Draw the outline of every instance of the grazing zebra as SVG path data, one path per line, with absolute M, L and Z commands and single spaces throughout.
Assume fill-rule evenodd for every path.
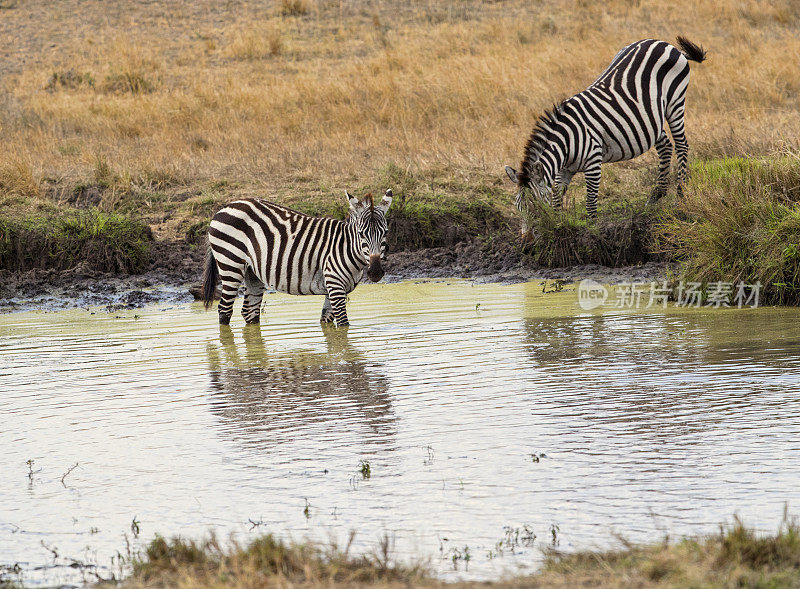
M 666 194 L 673 146 L 665 131 L 665 120 L 675 142 L 677 157 L 677 188 L 679 197 L 683 194 L 688 148 L 684 132 L 685 95 L 690 71 L 688 60 L 703 62 L 706 54 L 702 48 L 681 37 L 676 37 L 679 49 L 665 42 L 649 39 L 636 42 L 622 49 L 596 81 L 584 91 L 560 103 L 540 117 L 527 143 L 519 172 L 506 165 L 506 174 L 520 187 L 515 202 L 523 217 L 530 213 L 530 199 L 532 194 L 546 202 L 552 194 L 552 206 L 557 209 L 573 175 L 577 172 L 584 172 L 587 187 L 586 204 L 589 217 L 596 217 L 601 163 L 633 159 L 655 146 L 659 157 L 659 172 L 657 185 L 649 200 L 653 203 Z
M 379 281 L 385 275 L 380 261 L 385 255 L 387 226 L 386 215 L 392 201 L 392 190 L 387 190 L 380 204 L 375 205 L 371 193 L 361 201 L 346 192 L 350 207 L 347 220 L 312 217 L 260 199 L 246 199 L 233 202 L 215 214 L 208 229 L 209 244 L 203 283 L 203 299 L 207 310 L 213 300 L 218 276 L 222 283 L 220 303 L 218 308 L 220 324 L 229 324 L 233 309 L 233 302 L 243 280 L 246 288 L 242 314 L 247 323 L 259 323 L 261 302 L 266 285 L 278 291 L 298 295 L 325 295 L 321 322 L 333 322 L 338 326 L 347 325 L 346 295 L 353 290 L 365 273 L 373 281 Z

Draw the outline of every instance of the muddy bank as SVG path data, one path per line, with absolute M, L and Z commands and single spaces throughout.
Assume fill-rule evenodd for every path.
M 202 246 L 176 241 L 172 242 L 155 242 L 152 246 L 151 262 L 146 272 L 136 275 L 124 275 L 99 272 L 82 266 L 64 271 L 34 269 L 27 272 L 0 271 L 0 312 L 35 309 L 54 310 L 79 307 L 101 307 L 109 312 L 137 308 L 154 303 L 182 303 L 194 300 L 188 288 L 200 282 L 205 251 Z M 591 264 L 559 268 L 546 268 L 535 265 L 514 242 L 479 239 L 449 247 L 431 248 L 391 253 L 387 259 L 385 282 L 396 282 L 401 280 L 452 277 L 485 282 L 518 282 L 539 279 L 573 281 L 589 278 L 606 283 L 633 281 L 647 282 L 661 278 L 671 266 L 665 262 L 652 262 L 640 265 L 614 268 Z
M 191 301 L 193 297 L 188 292 L 188 285 L 199 279 L 205 252 L 202 248 L 178 241 L 172 242 L 154 242 L 151 247 L 151 260 L 145 272 L 133 275 L 104 273 L 83 265 L 64 271 L 36 269 L 25 272 L 0 271 L 0 312 L 34 309 L 53 310 L 80 307 L 104 307 L 110 312 L 122 309 L 138 308 L 148 304 L 162 302 L 175 303 Z
M 446 248 L 431 248 L 410 252 L 397 252 L 390 255 L 387 264 L 385 281 L 395 281 L 420 278 L 438 278 L 453 277 L 474 280 L 478 282 L 520 282 L 539 279 L 556 280 L 572 282 L 588 278 L 604 283 L 616 284 L 622 282 L 647 282 L 662 278 L 674 265 L 670 263 L 653 261 L 642 264 L 617 267 L 611 267 L 594 264 L 585 264 L 553 268 L 537 265 L 532 258 L 521 250 L 517 243 L 510 241 L 490 241 L 480 239 Z

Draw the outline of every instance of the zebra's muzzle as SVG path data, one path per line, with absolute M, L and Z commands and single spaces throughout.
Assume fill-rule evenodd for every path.
M 373 282 L 377 282 L 381 280 L 385 273 L 382 267 L 380 255 L 370 255 L 369 264 L 368 268 L 366 273 L 368 278 Z

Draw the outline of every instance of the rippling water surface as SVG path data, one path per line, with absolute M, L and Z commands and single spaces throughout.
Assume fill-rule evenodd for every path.
M 770 529 L 778 525 L 784 505 L 800 505 L 800 311 L 793 309 L 673 309 L 655 312 L 580 311 L 574 290 L 544 295 L 540 284 L 498 285 L 431 282 L 362 286 L 350 297 L 350 330 L 321 329 L 318 297 L 267 296 L 262 327 L 244 327 L 238 313 L 230 330 L 196 304 L 108 314 L 102 311 L 30 312 L 0 315 L 0 565 L 20 564 L 29 583 L 77 582 L 92 575 L 67 566 L 74 560 L 99 564 L 102 577 L 113 572 L 112 557 L 126 553 L 126 534 L 134 549 L 157 534 L 198 537 L 211 530 L 242 539 L 268 531 L 296 539 L 344 540 L 355 529 L 357 550 L 368 551 L 388 532 L 402 558 L 429 557 L 444 577 L 485 578 L 535 566 L 554 537 L 562 549 L 611 547 L 614 532 L 634 541 L 713 531 L 735 513 L 754 526 Z M 503 552 L 506 527 L 520 530 L 519 545 Z M 360 460 L 370 463 L 370 479 L 359 474 Z M 457 557 L 463 553 L 469 547 L 468 569 Z

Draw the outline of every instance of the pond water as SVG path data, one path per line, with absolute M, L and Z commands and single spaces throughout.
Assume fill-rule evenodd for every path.
M 293 539 L 345 540 L 355 530 L 355 550 L 368 552 L 388 533 L 401 559 L 428 558 L 443 578 L 487 578 L 534 568 L 554 539 L 563 550 L 617 546 L 614 533 L 636 542 L 712 531 L 736 514 L 758 529 L 776 529 L 786 503 L 791 511 L 800 504 L 800 310 L 783 308 L 733 309 L 581 310 L 574 287 L 544 295 L 541 283 L 480 285 L 457 281 L 362 285 L 351 296 L 349 330 L 321 329 L 319 297 L 266 296 L 262 327 L 244 327 L 237 309 L 232 328 L 222 328 L 198 303 L 110 313 L 97 309 L 0 315 L 0 565 L 19 565 L 28 583 L 79 583 L 92 572 L 67 566 L 74 561 L 98 564 L 101 577 L 116 571 L 117 559 L 157 534 L 199 537 L 211 530 L 243 540 L 268 531 Z M 362 460 L 370 465 L 369 479 L 360 472 Z

